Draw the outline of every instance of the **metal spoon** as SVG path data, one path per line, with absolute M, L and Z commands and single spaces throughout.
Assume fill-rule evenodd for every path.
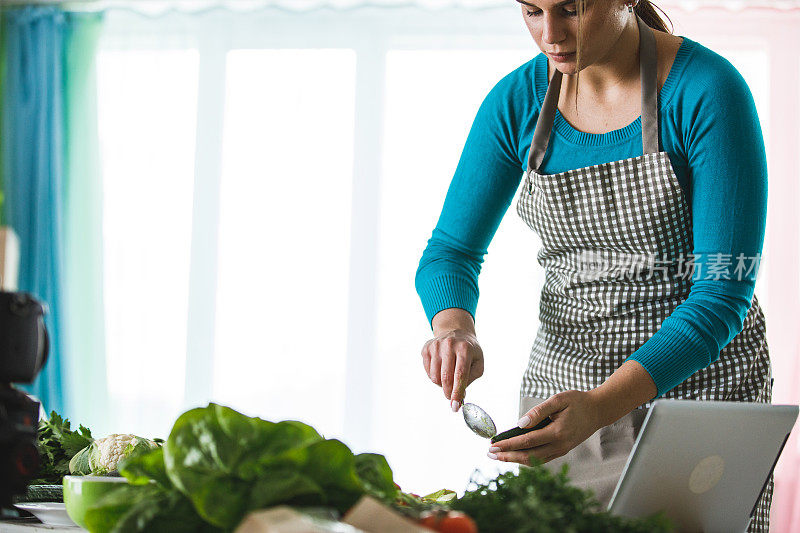
M 463 403 L 462 410 L 464 419 L 468 427 L 476 434 L 481 437 L 490 439 L 497 434 L 496 426 L 490 416 L 480 407 L 473 403 Z
M 516 427 L 501 433 L 497 434 L 496 426 L 491 417 L 481 408 L 473 403 L 464 403 L 462 407 L 463 416 L 468 427 L 476 434 L 481 437 L 491 439 L 492 443 L 528 433 L 529 432 L 543 428 L 553 421 L 548 417 L 534 427 L 528 428 L 522 428 Z

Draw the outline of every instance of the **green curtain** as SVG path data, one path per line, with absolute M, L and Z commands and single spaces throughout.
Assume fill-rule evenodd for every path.
M 21 239 L 20 289 L 32 292 L 49 304 L 48 324 L 51 334 L 51 353 L 47 364 L 33 385 L 21 387 L 37 395 L 46 407 L 87 426 L 105 421 L 107 390 L 104 327 L 102 228 L 102 183 L 99 165 L 96 98 L 96 51 L 102 23 L 102 13 L 64 11 L 54 6 L 25 6 L 17 8 L 0 8 L 0 148 L 0 183 L 5 194 L 2 222 L 13 227 Z
M 99 147 L 97 125 L 96 66 L 96 50 L 102 24 L 102 15 L 98 13 L 67 13 L 63 66 L 64 130 L 64 269 L 64 352 L 66 356 L 64 387 L 75 420 L 85 424 L 97 423 L 106 419 L 107 394 L 106 379 L 103 291 L 102 202 L 102 183 L 99 165 Z
M 0 1 L 0 110 L 2 109 L 3 93 L 6 71 L 5 32 L 1 31 L 4 26 L 4 8 Z M 0 148 L 0 226 L 5 226 L 4 203 L 4 186 L 5 180 L 3 172 L 4 167 L 2 157 L 4 157 Z M 4 131 L 3 128 L 3 114 L 1 110 L 0 113 L 0 132 Z

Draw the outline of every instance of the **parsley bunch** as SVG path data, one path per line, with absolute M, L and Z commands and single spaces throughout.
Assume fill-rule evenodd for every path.
M 591 493 L 569 484 L 567 475 L 568 465 L 564 465 L 560 473 L 555 476 L 538 462 L 533 467 L 521 467 L 518 473 L 508 472 L 499 475 L 494 479 L 482 482 L 472 479 L 471 484 L 474 488 L 466 492 L 462 498 L 451 502 L 450 508 L 464 512 L 475 520 L 481 533 L 565 533 L 664 533 L 673 531 L 673 525 L 662 512 L 643 519 L 627 519 L 601 510 L 599 503 Z
M 63 476 L 69 474 L 69 460 L 81 450 L 92 443 L 93 439 L 89 429 L 81 425 L 77 431 L 70 430 L 70 423 L 68 419 L 63 419 L 53 410 L 49 419 L 40 419 L 37 436 L 37 446 L 41 459 L 41 463 L 38 477 L 30 482 L 29 485 L 42 484 L 62 484 Z

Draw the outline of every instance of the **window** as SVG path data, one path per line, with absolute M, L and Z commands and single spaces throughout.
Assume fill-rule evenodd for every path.
M 186 344 L 186 322 L 188 298 L 198 71 L 198 51 L 189 49 L 167 50 L 103 50 L 98 57 L 98 108 L 104 183 L 104 243 L 108 393 L 116 430 L 147 435 L 168 430 L 182 407 Z
M 228 53 L 220 210 L 213 400 L 269 420 L 297 419 L 312 422 L 322 434 L 343 434 L 350 253 L 355 56 L 353 50 L 235 50 Z
M 468 132 L 481 101 L 499 79 L 533 57 L 530 48 L 487 50 L 397 50 L 388 52 L 386 64 L 386 114 L 381 191 L 378 267 L 377 356 L 375 363 L 372 446 L 389 458 L 399 484 L 427 493 L 439 490 L 448 479 L 451 487 L 465 488 L 475 465 L 487 473 L 496 471 L 498 464 L 486 458 L 487 443 L 470 432 L 460 414 L 453 414 L 440 388 L 432 385 L 423 371 L 420 352 L 431 331 L 412 283 L 419 259 L 435 225 Z M 468 399 L 482 405 L 502 427 L 515 425 L 520 380 L 536 329 L 538 298 L 535 280 L 535 254 L 538 244 L 533 234 L 510 207 L 489 249 L 480 278 L 481 297 L 476 314 L 477 326 L 487 363 L 486 375 L 468 389 Z M 418 449 L 408 449 L 410 427 L 423 443 Z M 402 413 L 404 423 L 398 423 L 396 413 Z M 522 292 L 531 299 L 517 297 Z
M 501 14 L 469 13 L 459 23 L 486 24 L 487 38 L 479 38 L 445 14 L 400 9 L 387 15 L 338 15 L 334 25 L 327 13 L 294 15 L 273 11 L 247 15 L 227 13 L 147 19 L 129 12 L 113 11 L 107 15 L 99 73 L 106 203 L 109 386 L 116 429 L 165 437 L 180 411 L 212 400 L 269 420 L 298 419 L 313 425 L 327 437 L 342 439 L 355 451 L 385 453 L 404 487 L 419 492 L 465 487 L 474 457 L 483 457 L 485 443 L 472 435 L 421 371 L 417 354 L 430 331 L 413 287 L 413 276 L 475 113 L 485 94 L 502 76 L 535 54 L 514 9 Z M 519 285 L 507 275 L 522 263 L 502 260 L 504 254 L 528 263 L 516 276 L 536 282 L 535 243 L 521 252 L 512 241 L 532 236 L 516 219 L 497 233 L 497 266 L 487 265 L 481 285 L 492 288 L 481 306 L 487 315 L 500 308 L 508 322 L 484 330 L 497 360 L 510 362 L 493 378 L 508 383 L 501 396 L 475 395 L 505 425 L 515 422 L 517 391 L 532 337 L 533 306 L 509 307 L 506 295 Z M 434 470 L 425 459 L 445 446 L 455 430 L 467 445 Z M 408 447 L 408 432 L 428 439 Z M 453 32 L 454 40 L 442 43 L 441 32 Z M 131 193 L 130 182 L 151 184 Z M 484 459 L 487 473 L 497 468 Z M 509 38 L 509 21 L 518 32 Z

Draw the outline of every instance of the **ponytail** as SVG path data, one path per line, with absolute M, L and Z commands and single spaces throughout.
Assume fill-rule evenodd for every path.
M 640 0 L 634 9 L 634 12 L 650 27 L 656 30 L 668 33 L 672 33 L 672 29 L 667 29 L 666 23 L 656 11 L 657 9 L 666 15 L 663 10 L 654 4 L 649 0 Z M 667 16 L 671 26 L 673 25 L 671 19 Z

